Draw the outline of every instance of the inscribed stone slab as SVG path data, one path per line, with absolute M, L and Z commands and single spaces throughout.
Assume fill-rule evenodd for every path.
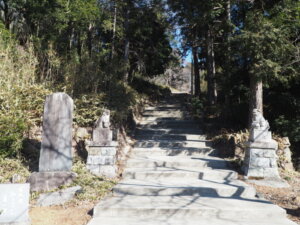
M 70 171 L 72 166 L 72 123 L 73 105 L 73 101 L 67 94 L 63 93 L 56 93 L 47 96 L 45 101 L 43 123 L 43 133 L 42 144 L 39 163 L 39 172 L 56 171 Z
M 0 184 L 0 224 L 29 224 L 29 216 L 28 212 L 29 208 L 29 192 L 30 186 L 27 182 L 26 184 Z

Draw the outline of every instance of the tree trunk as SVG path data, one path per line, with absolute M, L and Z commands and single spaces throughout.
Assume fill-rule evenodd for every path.
M 231 0 L 227 0 L 226 5 L 226 9 L 227 19 L 229 23 L 231 20 Z
M 88 52 L 90 59 L 92 56 L 92 33 L 93 27 L 91 23 L 89 25 L 87 36 L 87 42 Z
M 217 88 L 215 76 L 216 72 L 215 66 L 214 49 L 214 41 L 211 30 L 209 29 L 208 29 L 206 37 L 207 58 L 207 88 L 208 101 L 210 105 L 214 105 L 216 103 L 217 99 Z
M 115 46 L 115 37 L 116 31 L 117 15 L 117 4 L 115 0 L 114 5 L 114 14 L 113 27 L 112 42 L 111 57 L 112 60 L 114 56 Z
M 194 68 L 194 78 L 195 76 L 194 88 L 195 96 L 199 97 L 200 95 L 200 73 L 199 69 L 198 52 L 198 47 L 193 47 L 192 50 L 193 54 Z
M 82 48 L 81 36 L 80 32 L 78 32 L 77 37 L 77 53 L 79 57 L 79 61 L 81 62 Z
M 191 87 L 191 89 L 190 87 L 191 91 L 191 95 L 194 95 L 194 59 L 192 56 L 191 71 L 191 85 L 190 83 Z
M 129 35 L 129 30 L 128 32 L 129 26 L 129 5 L 127 2 L 125 12 L 125 21 L 124 25 L 125 35 L 124 55 L 125 70 L 124 75 L 124 82 L 128 82 L 129 72 L 129 50 L 130 46 Z
M 253 119 L 253 109 L 258 109 L 263 115 L 263 84 L 261 79 L 259 79 L 252 75 L 250 75 L 250 95 L 249 114 L 249 129 L 250 129 Z

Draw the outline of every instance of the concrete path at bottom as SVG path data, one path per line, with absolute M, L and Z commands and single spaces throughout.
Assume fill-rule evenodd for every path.
M 186 96 L 182 95 L 175 95 L 155 106 L 146 108 L 142 121 L 136 132 L 137 142 L 123 174 L 123 179 L 114 187 L 113 194 L 102 200 L 93 210 L 93 218 L 87 225 L 225 225 L 296 225 L 295 223 L 287 219 L 285 210 L 264 199 L 257 197 L 254 188 L 237 179 L 237 173 L 229 169 L 226 161 L 217 157 L 215 150 L 211 148 L 210 142 L 206 140 L 205 136 L 201 131 L 201 123 L 190 119 L 181 104 Z

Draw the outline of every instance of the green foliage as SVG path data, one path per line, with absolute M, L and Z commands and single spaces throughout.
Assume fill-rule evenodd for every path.
M 96 94 L 92 95 L 83 95 L 76 99 L 75 100 L 75 107 L 76 105 L 75 114 L 75 122 L 77 125 L 82 127 L 93 126 L 94 123 L 102 114 L 104 106 L 104 95 L 102 94 Z
M 111 191 L 113 187 L 116 183 L 116 180 L 110 180 L 103 177 L 98 177 L 94 175 L 91 174 L 86 168 L 85 163 L 81 162 L 82 161 L 77 161 L 73 166 L 72 170 L 78 175 L 74 181 L 72 185 L 80 185 L 83 189 L 83 191 L 76 196 L 77 199 L 82 200 L 99 200 L 104 197 L 107 193 Z
M 18 182 L 22 183 L 26 182 L 27 179 L 30 175 L 30 173 L 27 167 L 23 164 L 22 160 L 18 159 L 4 159 L 0 157 L 0 183 L 6 183 L 11 182 L 11 180 L 14 175 L 18 175 L 19 177 Z
M 140 76 L 136 76 L 133 80 L 131 84 L 131 85 L 137 92 L 146 96 L 155 101 L 158 100 L 163 97 L 169 96 L 171 93 L 170 89 L 167 87 L 161 86 L 154 83 Z
M 130 86 L 119 81 L 114 81 L 116 82 L 111 82 L 110 91 L 106 101 L 107 102 L 107 106 L 111 111 L 112 120 L 113 120 L 115 124 L 119 124 L 119 125 L 125 122 L 130 114 L 133 107 L 138 101 L 140 97 L 138 93 Z
M 3 30 L 0 30 L 0 82 L 1 89 L 0 90 L 0 158 L 9 157 L 19 155 L 25 133 L 29 128 L 29 126 L 40 124 L 40 120 L 42 113 L 42 109 L 45 96 L 49 91 L 43 86 L 34 84 L 35 69 L 36 63 L 36 59 L 33 55 L 30 46 L 28 50 L 20 48 L 16 48 L 16 42 L 12 37 L 8 38 L 7 31 Z
M 17 155 L 22 146 L 23 136 L 24 138 L 24 133 L 27 128 L 24 118 L 23 119 L 20 115 L 4 114 L 0 114 L 0 159 L 3 158 L 15 156 Z
M 202 99 L 199 99 L 199 97 L 193 97 L 192 99 L 191 97 L 190 103 L 192 111 L 192 114 L 194 118 L 201 118 L 203 116 L 204 108 L 204 103 Z
M 284 115 L 280 116 L 276 119 L 275 119 L 274 123 L 276 131 L 280 133 L 280 134 L 284 136 L 288 136 L 293 143 L 298 142 L 300 142 L 300 118 L 298 117 L 291 119 L 286 119 Z

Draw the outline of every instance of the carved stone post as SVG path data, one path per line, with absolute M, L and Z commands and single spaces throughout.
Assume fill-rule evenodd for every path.
M 93 131 L 92 137 L 92 141 L 88 143 L 87 150 L 88 151 L 87 166 L 88 170 L 94 174 L 100 176 L 104 176 L 108 177 L 113 178 L 117 176 L 117 169 L 115 165 L 116 161 L 117 142 L 113 141 L 113 136 L 112 131 L 110 128 L 110 111 L 105 109 L 102 115 L 96 122 Z
M 253 111 L 253 121 L 251 125 L 250 136 L 248 141 L 246 144 L 246 153 L 243 168 L 244 172 L 247 177 L 264 178 L 279 178 L 277 163 L 277 158 L 276 151 L 278 147 L 278 143 L 274 140 L 272 138 L 268 121 L 266 121 L 260 112 L 256 108 Z

